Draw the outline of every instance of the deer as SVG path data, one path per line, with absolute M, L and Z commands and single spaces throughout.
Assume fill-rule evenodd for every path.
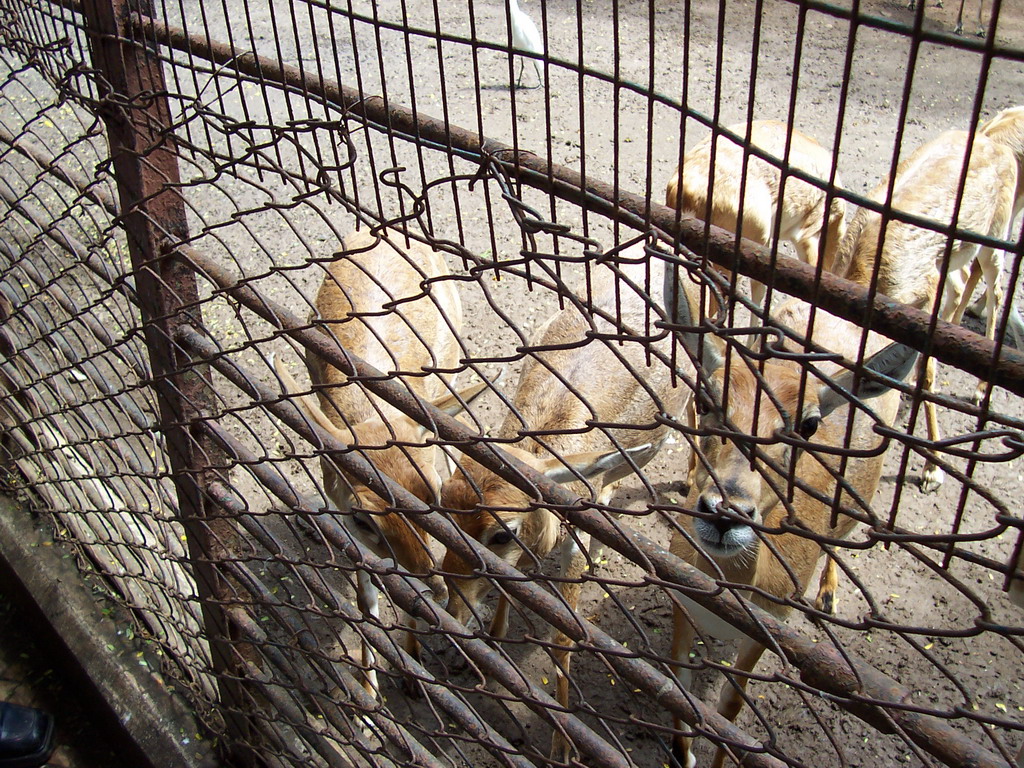
M 748 600 L 780 619 L 790 612 L 791 600 L 803 595 L 824 551 L 818 539 L 800 535 L 800 530 L 832 541 L 844 539 L 856 525 L 856 518 L 840 511 L 833 522 L 834 499 L 839 485 L 838 508 L 869 505 L 878 485 L 884 459 L 882 440 L 871 428 L 877 423 L 891 425 L 897 416 L 900 391 L 873 378 L 864 378 L 837 363 L 819 364 L 820 380 L 795 360 L 768 358 L 759 370 L 733 354 L 728 361 L 717 339 L 708 335 L 698 347 L 698 334 L 678 329 L 677 340 L 699 363 L 706 385 L 697 395 L 701 403 L 699 469 L 683 507 L 693 512 L 678 515 L 669 551 L 717 580 L 752 588 Z M 674 595 L 671 661 L 679 685 L 689 691 L 692 673 L 686 661 L 698 631 L 725 640 L 741 640 L 735 667 L 738 678 L 723 689 L 717 711 L 733 721 L 742 707 L 746 682 L 766 648 L 684 595 Z M 849 360 L 856 360 L 862 332 L 857 326 L 819 310 L 814 317 L 813 342 Z M 914 366 L 917 352 L 871 333 L 864 368 L 901 382 Z M 694 326 L 689 305 L 666 274 L 664 293 L 670 319 L 681 327 Z M 776 322 L 806 334 L 810 305 L 793 298 L 772 315 Z M 693 768 L 696 761 L 680 720 L 674 720 L 673 756 L 677 767 Z M 828 554 L 819 599 L 833 606 L 836 575 L 835 562 Z M 844 463 L 830 448 L 862 449 Z M 726 752 L 719 748 L 712 766 L 722 767 Z M 871 406 L 851 407 L 850 395 Z
M 377 236 L 362 229 L 345 236 L 340 252 L 328 267 L 318 291 L 311 323 L 317 323 L 348 354 L 354 354 L 387 375 L 398 377 L 409 392 L 454 416 L 487 388 L 488 382 L 479 382 L 456 393 L 439 373 L 459 368 L 462 303 L 441 253 L 408 239 L 404 249 L 397 246 L 403 236 L 386 230 Z M 438 450 L 425 442 L 430 431 L 311 352 L 305 359 L 315 398 L 301 390 L 279 356 L 272 361 L 283 386 L 311 422 L 345 445 L 358 449 L 380 474 L 390 478 L 424 502 L 435 503 L 443 480 L 436 468 Z M 380 558 L 391 558 L 401 568 L 421 577 L 439 605 L 447 603 L 447 588 L 430 548 L 431 537 L 412 519 L 340 467 L 327 455 L 321 457 L 325 494 L 350 534 Z M 357 605 L 364 616 L 379 618 L 379 593 L 368 571 L 357 570 Z M 373 696 L 379 691 L 372 650 L 363 642 L 361 650 L 365 689 Z M 405 650 L 418 659 L 420 643 L 406 618 Z
M 821 256 L 822 267 L 830 272 L 833 268 L 837 249 L 846 232 L 846 202 L 837 196 L 828 201 L 826 191 L 798 178 L 783 178 L 779 167 L 760 158 L 746 153 L 743 146 L 724 136 L 712 134 L 688 151 L 666 187 L 666 205 L 770 248 L 777 217 L 781 214 L 778 236 L 791 242 L 802 261 L 816 267 Z M 757 120 L 749 123 L 750 143 L 765 152 L 788 161 L 788 167 L 797 169 L 817 178 L 828 179 L 834 164 L 832 154 L 813 139 L 781 122 L 773 120 Z M 767 287 L 752 280 L 749 292 L 754 303 L 763 306 Z M 729 131 L 739 136 L 747 135 L 748 125 L 741 123 L 729 127 Z M 842 182 L 836 173 L 835 186 L 841 186 Z
M 532 338 L 531 345 L 545 351 L 528 351 L 508 413 L 496 433 L 504 451 L 549 478 L 600 504 L 607 504 L 617 483 L 653 459 L 670 432 L 658 415 L 676 415 L 682 404 L 682 387 L 675 386 L 669 366 L 653 366 L 647 354 L 650 340 L 604 340 L 594 336 L 605 333 L 620 339 L 624 331 L 589 310 L 590 306 L 620 318 L 624 330 L 645 336 L 653 332 L 652 304 L 643 286 L 658 285 L 664 261 L 647 257 L 642 243 L 623 250 L 617 260 L 622 277 L 606 266 L 592 266 L 589 307 L 569 306 L 549 317 Z M 567 606 L 576 611 L 582 587 L 580 577 L 588 568 L 590 535 L 564 525 L 549 508 L 467 457 L 442 486 L 442 506 L 450 510 L 462 533 L 520 570 L 559 549 L 559 590 Z M 449 592 L 448 612 L 463 623 L 477 615 L 492 583 L 476 573 L 477 566 L 449 549 L 443 561 Z M 564 706 L 568 706 L 571 640 L 559 631 L 555 637 L 556 699 Z M 501 595 L 488 630 L 494 638 L 505 638 L 509 622 L 509 602 Z M 552 738 L 551 757 L 566 761 L 570 746 L 557 729 Z M 667 342 L 666 332 L 654 346 Z
M 986 284 L 986 337 L 993 341 L 1004 297 L 1002 282 L 1003 252 L 986 245 L 953 238 L 940 230 L 951 226 L 1001 240 L 1009 240 L 1011 223 L 1024 201 L 1022 196 L 1021 151 L 1011 148 L 1014 135 L 1019 139 L 1017 115 L 1000 115 L 979 128 L 971 144 L 965 131 L 947 131 L 917 149 L 897 167 L 890 203 L 892 209 L 936 221 L 935 230 L 893 219 L 864 207 L 856 214 L 838 255 L 836 272 L 866 287 L 874 284 L 879 292 L 897 301 L 937 314 L 943 320 L 960 323 L 979 277 L 983 276 Z M 934 462 L 926 461 L 921 480 L 922 492 L 935 492 L 944 480 L 945 472 Z M 924 401 L 928 436 L 933 442 L 941 439 L 934 402 Z M 1018 348 L 1024 344 L 1024 323 L 1011 306 L 1008 325 Z M 928 392 L 933 392 L 936 370 L 934 358 L 926 359 L 921 387 Z M 880 204 L 887 198 L 889 181 L 887 177 L 868 195 Z M 974 393 L 975 402 L 981 402 L 986 392 L 985 382 L 980 382 Z M 965 164 L 967 168 L 962 195 L 959 187 Z M 952 216 L 959 199 L 960 208 L 955 223 Z
M 1015 155 L 1018 165 L 1017 190 L 1011 222 L 1017 219 L 1024 205 L 1024 105 L 1005 109 L 979 127 L 978 132 L 1011 150 Z M 982 273 L 976 261 L 965 281 L 966 298 L 971 298 Z M 990 306 L 987 295 L 983 300 L 979 300 L 976 314 L 983 318 L 991 317 L 992 313 L 1001 308 Z M 1024 334 L 1024 328 L 1016 312 L 1012 312 L 1009 319 L 1018 337 Z M 974 311 L 977 305 L 972 305 L 967 311 Z

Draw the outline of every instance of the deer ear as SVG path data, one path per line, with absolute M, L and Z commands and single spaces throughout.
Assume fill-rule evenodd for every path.
M 468 405 L 487 390 L 495 388 L 503 379 L 507 369 L 503 367 L 494 378 L 481 381 L 462 389 L 455 393 L 450 393 L 434 400 L 432 404 L 449 415 L 456 415 L 464 411 Z
M 653 444 L 647 443 L 621 451 L 617 450 L 588 452 L 567 456 L 561 459 L 553 458 L 542 461 L 538 469 L 547 477 L 557 483 L 564 483 L 587 479 L 603 474 L 624 464 L 627 457 L 653 450 Z
M 449 393 L 433 400 L 431 404 L 448 415 L 455 416 L 462 412 L 478 397 L 489 389 L 493 388 L 503 379 L 506 370 L 504 366 L 493 379 L 481 381 L 462 389 L 455 393 Z M 431 432 L 430 426 L 418 424 L 420 438 Z
M 663 276 L 663 300 L 669 321 L 680 328 L 673 331 L 680 343 L 699 363 L 705 374 L 709 376 L 723 364 L 723 356 L 716 337 L 707 333 L 697 333 L 694 329 L 698 326 L 694 323 L 690 299 L 680 282 L 678 268 L 671 264 L 665 264 Z
M 346 445 L 350 445 L 355 441 L 351 430 L 336 426 L 319 406 L 314 397 L 309 394 L 300 394 L 301 390 L 288 370 L 282 359 L 272 352 L 268 357 L 283 386 L 284 390 L 296 403 L 299 409 L 310 421 L 329 433 L 339 441 Z
M 840 406 L 849 402 L 850 396 L 864 400 L 876 397 L 891 391 L 892 386 L 884 382 L 860 378 L 854 386 L 855 372 L 847 370 L 835 377 L 832 384 L 823 383 L 819 391 L 819 406 L 823 418 Z M 864 364 L 865 369 L 897 381 L 903 381 L 912 369 L 918 358 L 918 352 L 903 344 L 892 343 L 871 356 Z

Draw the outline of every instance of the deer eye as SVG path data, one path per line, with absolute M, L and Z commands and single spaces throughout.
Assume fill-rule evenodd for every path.
M 514 540 L 515 536 L 513 532 L 505 529 L 501 529 L 494 534 L 490 539 L 489 546 L 502 546 L 508 544 Z
M 797 431 L 800 436 L 805 439 L 808 439 L 814 435 L 820 426 L 821 418 L 817 415 L 804 417 L 800 423 Z
M 374 534 L 378 533 L 375 525 L 365 513 L 356 513 L 351 516 L 351 518 L 357 529 L 364 532 Z

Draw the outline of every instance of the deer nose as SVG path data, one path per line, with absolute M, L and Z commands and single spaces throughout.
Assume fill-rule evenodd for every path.
M 705 516 L 705 520 L 708 524 L 713 525 L 720 534 L 724 534 L 734 526 L 749 524 L 744 520 L 736 518 L 745 518 L 750 521 L 755 521 L 756 510 L 753 504 L 748 501 L 733 499 L 724 500 L 702 496 L 698 498 L 697 511 Z M 723 508 L 732 511 L 733 515 L 723 514 Z
M 707 517 L 708 523 L 715 522 L 715 518 L 718 514 L 718 501 L 710 499 L 702 494 L 698 499 L 697 504 L 697 512 Z

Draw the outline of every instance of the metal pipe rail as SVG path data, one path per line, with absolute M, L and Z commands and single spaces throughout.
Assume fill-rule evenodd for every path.
M 654 231 L 678 248 L 690 248 L 721 264 L 922 350 L 1017 394 L 1024 394 L 1024 355 L 861 288 L 750 244 L 665 207 L 468 131 L 249 53 L 243 53 L 136 13 L 122 0 L 65 2 L 60 4 L 87 14 L 89 39 L 100 74 L 100 100 L 89 104 L 106 122 L 126 217 L 118 223 L 129 237 L 139 293 L 129 292 L 130 284 L 57 228 L 52 228 L 17 200 L 6 202 L 67 251 L 79 253 L 85 263 L 142 310 L 155 381 L 149 381 L 161 398 L 161 425 L 168 433 L 172 468 L 188 526 L 189 564 L 199 576 L 199 600 L 205 611 L 227 713 L 240 713 L 242 701 L 232 702 L 235 676 L 259 671 L 239 649 L 261 633 L 251 621 L 238 646 L 224 623 L 244 628 L 249 618 L 224 608 L 222 571 L 246 579 L 218 534 L 219 520 L 206 518 L 206 504 L 232 504 L 217 483 L 219 465 L 205 449 L 218 442 L 203 393 L 206 360 L 274 414 L 287 414 L 286 423 L 395 502 L 455 553 L 484 564 L 483 571 L 503 581 L 507 591 L 585 648 L 602 656 L 623 678 L 713 739 L 749 752 L 745 765 L 776 765 L 774 744 L 760 745 L 678 688 L 676 682 L 567 609 L 563 603 L 476 544 L 468 542 L 452 522 L 383 479 L 359 456 L 335 452 L 345 448 L 311 429 L 281 397 L 257 385 L 197 328 L 203 304 L 194 288 L 196 266 L 225 293 L 339 369 L 367 378 L 366 387 L 517 487 L 553 506 L 556 514 L 642 566 L 661 589 L 683 593 L 774 650 L 799 669 L 804 683 L 883 731 L 895 733 L 949 764 L 1004 765 L 1005 761 L 961 735 L 948 723 L 913 702 L 907 689 L 830 643 L 816 643 L 782 624 L 633 531 L 624 531 L 599 510 L 582 508 L 578 498 L 492 447 L 470 429 L 407 393 L 331 341 L 226 274 L 220 265 L 177 243 L 189 241 L 174 162 L 177 152 L 163 79 L 147 77 L 163 69 L 153 40 L 221 64 L 223 72 L 238 71 L 340 106 L 346 118 L 480 164 L 482 172 L 504 175 L 632 227 Z M 409 581 L 353 542 L 333 519 L 323 521 L 333 542 L 356 562 L 374 570 L 399 606 L 445 631 L 498 679 L 556 728 L 564 731 L 597 765 L 620 768 L 631 761 L 527 681 L 482 640 L 460 636 L 466 631 L 414 589 Z
M 359 633 L 391 665 L 422 685 L 427 696 L 436 702 L 463 730 L 480 743 L 493 746 L 492 752 L 510 768 L 534 768 L 502 735 L 477 715 L 446 687 L 437 683 L 426 668 L 393 641 L 386 631 L 363 621 Z M 264 486 L 293 509 L 310 509 L 310 500 L 296 495 L 289 484 L 273 473 L 236 439 L 213 422 L 204 422 L 203 427 L 231 455 L 247 466 Z M 235 512 L 240 525 L 269 552 L 297 563 L 302 563 L 304 552 L 271 536 L 266 529 L 255 523 L 231 491 L 218 483 L 208 489 L 220 505 Z M 309 565 L 297 565 L 297 571 L 308 577 L 305 582 L 310 589 L 347 623 L 358 624 L 363 619 L 348 602 L 339 600 L 328 590 Z M 352 540 L 333 523 L 322 528 L 331 541 Z

